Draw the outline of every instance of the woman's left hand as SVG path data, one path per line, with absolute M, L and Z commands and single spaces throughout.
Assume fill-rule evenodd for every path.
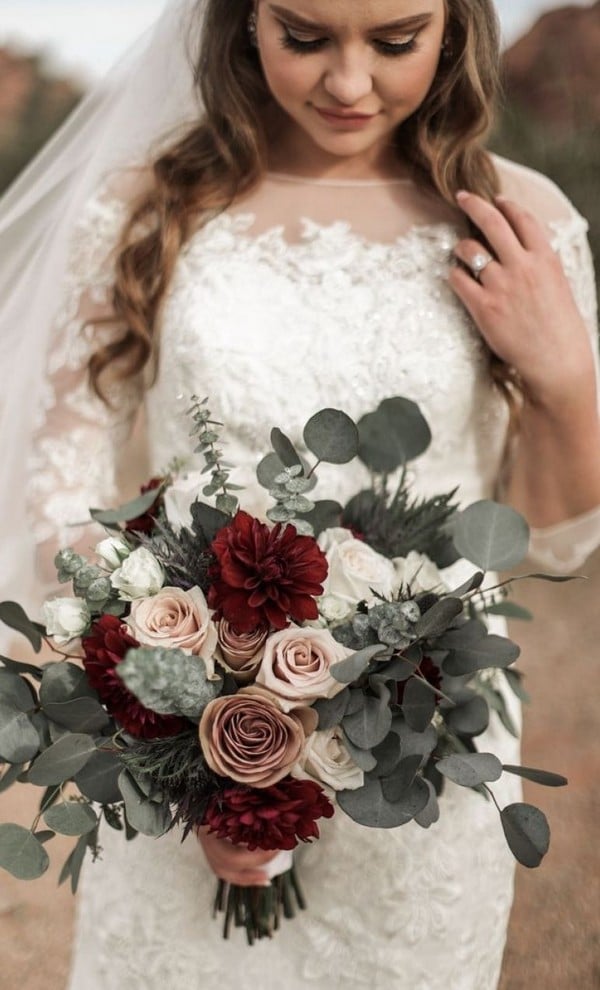
M 476 194 L 458 193 L 457 203 L 486 237 L 495 255 L 477 278 L 458 265 L 449 274 L 449 283 L 467 309 L 490 348 L 496 355 L 518 372 L 528 397 L 533 401 L 551 408 L 580 393 L 584 382 L 595 388 L 593 353 L 587 332 L 559 258 L 553 249 L 545 229 L 531 213 L 505 197 L 497 197 L 494 206 Z M 469 268 L 477 256 L 489 257 L 488 249 L 474 239 L 463 239 L 455 247 L 455 255 Z

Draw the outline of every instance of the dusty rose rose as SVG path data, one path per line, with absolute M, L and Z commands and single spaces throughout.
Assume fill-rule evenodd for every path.
M 200 743 L 207 763 L 216 773 L 252 787 L 268 787 L 285 778 L 300 757 L 307 737 L 316 729 L 318 718 L 316 712 L 308 708 L 298 709 L 288 714 L 283 712 L 276 699 L 261 688 L 251 686 L 240 690 L 237 694 L 215 699 L 206 706 L 201 719 L 199 729 Z
M 125 621 L 140 644 L 165 648 L 177 648 L 188 654 L 201 656 L 205 664 L 209 679 L 215 679 L 214 655 L 217 644 L 217 632 L 201 588 L 195 587 L 187 591 L 174 587 L 165 587 L 154 596 L 133 602 L 131 612 Z
M 224 668 L 233 675 L 237 683 L 246 684 L 253 680 L 264 653 L 264 647 L 269 631 L 267 626 L 260 626 L 252 632 L 238 632 L 225 618 L 217 623 L 218 646 L 216 655 Z
M 310 705 L 319 698 L 332 698 L 346 686 L 334 679 L 329 668 L 349 656 L 354 652 L 336 641 L 329 630 L 292 626 L 268 637 L 261 665 L 256 677 L 256 683 L 261 685 L 278 698 L 284 712 L 300 706 Z

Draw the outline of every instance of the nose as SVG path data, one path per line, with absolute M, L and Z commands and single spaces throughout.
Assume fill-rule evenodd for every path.
M 347 51 L 338 53 L 324 75 L 324 87 L 329 94 L 341 104 L 349 106 L 356 106 L 360 100 L 372 91 L 373 83 L 368 53 L 356 51 Z

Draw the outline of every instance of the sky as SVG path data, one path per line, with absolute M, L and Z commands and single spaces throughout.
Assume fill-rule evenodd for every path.
M 102 76 L 119 56 L 155 19 L 166 5 L 166 0 L 66 0 L 0 0 L 0 45 L 9 43 L 24 50 L 43 49 L 52 67 L 75 74 L 85 83 Z M 525 31 L 540 14 L 554 7 L 564 6 L 573 0 L 495 0 L 502 22 L 505 43 L 509 44 Z M 582 5 L 588 5 L 594 0 L 574 0 Z

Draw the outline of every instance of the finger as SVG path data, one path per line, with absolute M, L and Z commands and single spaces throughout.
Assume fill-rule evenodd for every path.
M 497 196 L 494 201 L 514 229 L 523 247 L 531 251 L 542 251 L 551 249 L 550 236 L 544 227 L 530 211 L 521 207 L 514 201 L 504 196 Z
M 476 323 L 478 323 L 477 315 L 480 311 L 484 300 L 486 291 L 482 285 L 460 267 L 457 266 L 452 268 L 449 274 L 448 279 L 449 284 L 468 311 Z
M 456 197 L 458 204 L 484 235 L 500 262 L 507 265 L 516 262 L 523 247 L 516 233 L 509 221 L 497 207 L 489 203 L 481 197 L 461 190 Z
M 455 256 L 468 268 L 473 278 L 485 285 L 489 284 L 490 276 L 493 278 L 494 275 L 501 271 L 501 265 L 494 259 L 493 259 L 485 247 L 475 240 L 471 239 L 464 239 L 456 244 L 454 251 Z M 474 261 L 480 256 L 492 259 L 477 275 L 473 269 Z

